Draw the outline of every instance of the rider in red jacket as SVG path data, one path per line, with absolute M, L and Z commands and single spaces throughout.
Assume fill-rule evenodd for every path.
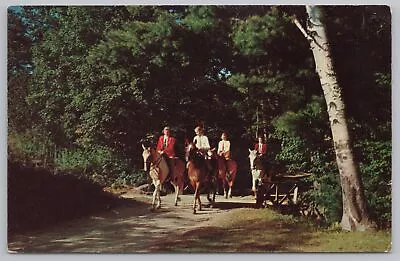
M 260 156 L 265 156 L 267 152 L 267 145 L 264 141 L 263 137 L 260 136 L 258 139 L 258 143 L 255 144 L 254 148 Z
M 174 149 L 176 139 L 170 135 L 170 129 L 168 126 L 163 129 L 163 135 L 162 135 L 159 137 L 156 149 L 159 153 L 164 154 L 165 154 L 169 157 L 167 158 L 174 158 L 175 156 L 175 147 Z
M 162 155 L 163 155 L 166 160 L 169 170 L 168 176 L 172 177 L 172 173 L 174 170 L 175 162 L 174 157 L 175 159 L 175 143 L 176 139 L 170 135 L 170 129 L 167 125 L 163 130 L 163 135 L 160 136 L 157 143 L 156 150 Z

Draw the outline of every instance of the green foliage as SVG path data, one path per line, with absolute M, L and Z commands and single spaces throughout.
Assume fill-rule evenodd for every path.
M 41 134 L 40 131 L 34 129 L 30 130 L 29 129 L 23 132 L 18 132 L 10 131 L 8 134 L 8 156 L 10 160 L 15 161 L 19 161 L 25 163 L 30 163 L 33 161 L 38 161 L 50 163 L 53 161 L 53 156 L 54 145 L 48 137 Z
M 340 183 L 336 161 L 330 134 L 324 100 L 319 97 L 313 97 L 311 102 L 302 109 L 296 112 L 288 112 L 273 121 L 275 130 L 273 135 L 281 141 L 281 149 L 276 156 L 276 159 L 284 162 L 287 167 L 289 172 L 294 172 L 302 171 L 314 174 L 308 180 L 314 185 L 314 189 L 309 191 L 304 195 L 304 199 L 316 206 L 324 215 L 328 224 L 340 220 L 341 216 L 341 196 Z
M 75 168 L 86 169 L 92 166 L 92 165 L 97 166 L 95 165 L 101 166 L 107 163 L 106 162 L 111 160 L 111 152 L 105 148 L 98 147 L 100 148 L 86 149 L 73 149 L 75 150 L 63 149 L 57 153 L 57 157 L 55 162 L 57 167 L 62 171 Z
M 187 16 L 183 19 L 182 23 L 196 33 L 200 33 L 214 28 L 216 26 L 217 20 L 218 18 L 215 16 L 217 7 L 215 6 L 193 6 L 192 8 L 191 6 Z
M 392 169 L 391 165 L 392 159 L 392 146 L 390 141 L 374 141 L 364 140 L 366 141 L 361 141 L 357 144 L 356 149 L 361 150 L 363 156 L 360 163 L 360 168 L 365 189 L 365 193 L 368 200 L 369 206 L 372 216 L 376 221 L 380 227 L 386 227 L 391 224 L 392 217 L 391 213 L 392 199 L 392 191 L 391 187 L 392 177 Z
M 285 36 L 285 17 L 280 14 L 277 8 L 272 8 L 271 12 L 263 16 L 252 16 L 245 20 L 239 22 L 236 29 L 232 39 L 236 46 L 243 54 L 248 55 L 268 55 L 268 51 L 273 49 L 268 47 L 272 44 L 278 39 Z
M 86 148 L 64 149 L 58 152 L 55 162 L 55 166 L 59 171 L 75 173 L 77 175 L 82 175 L 104 186 L 122 187 L 124 186 L 141 185 L 148 182 L 147 181 L 148 174 L 142 171 L 131 167 L 132 163 L 130 161 L 117 156 L 110 149 L 103 147 L 94 147 L 90 149 Z

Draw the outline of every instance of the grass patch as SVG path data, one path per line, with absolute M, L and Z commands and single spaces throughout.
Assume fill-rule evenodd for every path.
M 178 252 L 221 253 L 238 252 L 245 253 L 268 252 L 383 252 L 390 251 L 391 233 L 387 231 L 365 232 L 344 232 L 318 228 L 304 220 L 300 220 L 290 216 L 285 216 L 268 209 L 257 209 L 244 208 L 233 210 L 223 215 L 216 217 L 208 226 L 202 227 L 186 232 L 176 240 L 164 241 L 157 244 L 152 248 L 153 251 L 162 252 Z

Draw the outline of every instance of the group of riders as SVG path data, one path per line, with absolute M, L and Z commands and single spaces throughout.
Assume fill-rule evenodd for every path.
M 171 135 L 171 130 L 169 126 L 165 126 L 163 130 L 163 134 L 159 137 L 157 142 L 156 149 L 166 160 L 169 169 L 173 172 L 176 159 L 176 154 L 175 150 L 176 142 L 176 138 Z M 205 159 L 211 159 L 211 155 L 215 152 L 215 148 L 211 149 L 208 137 L 204 133 L 204 127 L 198 126 L 194 129 L 195 135 L 192 142 L 196 148 L 199 154 Z M 227 132 L 222 132 L 218 146 L 216 152 L 217 157 L 224 160 L 226 167 L 228 161 L 231 160 L 231 144 L 229 140 Z M 254 144 L 254 149 L 259 157 L 264 161 L 266 161 L 267 149 L 267 145 L 264 140 L 262 136 L 258 137 L 258 142 Z M 210 160 L 210 164 L 207 165 L 207 169 L 210 176 L 215 172 L 216 165 L 214 161 Z M 187 139 L 185 139 L 185 147 L 187 147 L 191 142 Z

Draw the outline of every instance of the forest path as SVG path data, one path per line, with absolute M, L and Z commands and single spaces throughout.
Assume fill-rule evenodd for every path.
M 177 206 L 173 205 L 174 195 L 170 194 L 162 197 L 162 208 L 155 211 L 150 211 L 151 196 L 129 192 L 122 195 L 124 198 L 133 199 L 130 203 L 109 211 L 70 221 L 57 224 L 41 230 L 16 235 L 9 239 L 8 246 L 9 252 L 24 253 L 128 253 L 157 251 L 167 241 L 179 241 L 182 235 L 197 229 L 212 226 L 218 226 L 218 222 L 224 222 L 224 216 L 234 209 L 253 207 L 255 200 L 250 196 L 226 199 L 222 196 L 217 196 L 215 208 L 211 208 L 205 196 L 201 195 L 203 209 L 194 214 L 192 209 L 193 195 L 181 195 Z

